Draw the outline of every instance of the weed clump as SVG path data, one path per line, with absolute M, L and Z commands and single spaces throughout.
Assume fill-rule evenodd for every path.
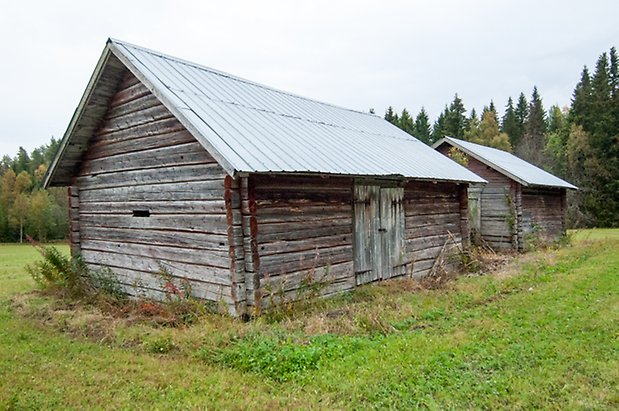
M 40 287 L 47 289 L 52 289 L 65 292 L 72 297 L 82 296 L 91 291 L 92 286 L 87 279 L 89 275 L 88 269 L 82 260 L 78 257 L 72 258 L 63 254 L 56 248 L 52 246 L 42 246 L 36 243 L 29 235 L 28 239 L 38 252 L 42 255 L 43 259 L 26 266 L 26 270 Z
M 289 381 L 298 378 L 309 371 L 318 369 L 323 362 L 339 358 L 352 353 L 360 348 L 361 339 L 352 337 L 348 338 L 329 334 L 314 336 L 307 341 L 297 342 L 286 339 L 280 339 L 264 336 L 256 335 L 237 340 L 227 347 L 215 350 L 205 348 L 197 352 L 197 356 L 209 363 L 217 364 L 263 375 L 274 381 L 281 382 Z
M 160 291 L 157 295 L 161 301 L 152 300 L 145 293 L 134 299 L 129 299 L 124 286 L 113 271 L 108 267 L 94 270 L 88 267 L 79 256 L 69 257 L 52 246 L 42 246 L 29 238 L 31 243 L 43 258 L 29 265 L 25 269 L 42 289 L 59 297 L 58 303 L 72 307 L 83 305 L 93 308 L 112 317 L 129 319 L 133 322 L 147 322 L 154 325 L 176 327 L 194 324 L 202 315 L 215 310 L 203 301 L 194 297 L 190 281 L 176 278 L 172 274 L 166 267 L 160 265 Z M 135 289 L 145 290 L 142 284 L 135 284 Z M 167 352 L 168 350 L 152 349 L 158 352 Z

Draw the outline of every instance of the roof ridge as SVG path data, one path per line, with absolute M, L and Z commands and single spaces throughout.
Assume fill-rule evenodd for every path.
M 234 75 L 197 63 L 144 47 L 116 39 L 108 38 L 108 43 L 111 42 L 118 45 L 135 48 L 161 58 L 172 60 L 178 63 L 183 64 L 207 71 L 213 74 L 248 84 L 278 93 L 323 105 L 372 117 L 383 118 L 376 114 L 352 109 L 318 100 L 283 90 Z

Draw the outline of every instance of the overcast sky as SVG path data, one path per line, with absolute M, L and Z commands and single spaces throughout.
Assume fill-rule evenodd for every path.
M 19 1 L 3 3 L 0 13 L 0 91 L 0 154 L 14 155 L 20 145 L 28 150 L 62 136 L 109 36 L 189 60 L 277 88 L 357 110 L 373 108 L 382 116 L 387 106 L 392 105 L 399 111 L 405 107 L 415 115 L 423 105 L 433 121 L 457 91 L 467 108 L 480 109 L 492 99 L 501 111 L 509 96 L 517 96 L 522 90 L 530 97 L 533 86 L 537 84 L 547 108 L 552 104 L 567 105 L 584 64 L 592 68 L 598 55 L 619 44 L 619 1 L 543 1 L 455 1 L 361 1 L 313 0 L 304 2 L 286 1 L 128 1 Z

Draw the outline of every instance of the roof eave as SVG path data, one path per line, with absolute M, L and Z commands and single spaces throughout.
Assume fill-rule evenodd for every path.
M 367 178 L 391 180 L 408 180 L 432 182 L 438 182 L 460 184 L 487 184 L 488 182 L 484 179 L 480 177 L 479 180 L 451 179 L 427 176 L 407 176 L 400 174 L 365 174 L 343 173 L 336 173 L 312 171 L 271 171 L 239 171 L 238 174 L 241 177 L 246 177 L 250 175 L 290 175 L 314 177 L 336 177 L 359 178 Z

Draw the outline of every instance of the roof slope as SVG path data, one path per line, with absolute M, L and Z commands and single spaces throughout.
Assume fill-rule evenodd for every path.
M 533 165 L 510 153 L 494 148 L 489 147 L 450 137 L 446 137 L 434 143 L 433 147 L 436 148 L 445 143 L 449 144 L 456 147 L 476 159 L 499 172 L 526 186 L 540 186 L 577 189 L 577 187 Z
M 120 61 L 160 100 L 232 176 L 237 173 L 276 172 L 313 173 L 364 176 L 400 176 L 422 179 L 471 182 L 486 182 L 482 178 L 447 158 L 378 116 L 338 107 L 277 90 L 205 67 L 116 40 L 109 40 L 97 69 L 104 71 L 105 65 L 100 63 L 108 53 Z M 83 128 L 75 118 L 81 116 L 89 93 L 96 93 L 100 76 L 96 71 L 63 140 L 64 145 L 71 145 L 74 132 Z M 67 177 L 54 177 L 57 160 L 50 168 L 51 173 L 48 179 L 52 184 L 67 183 Z

